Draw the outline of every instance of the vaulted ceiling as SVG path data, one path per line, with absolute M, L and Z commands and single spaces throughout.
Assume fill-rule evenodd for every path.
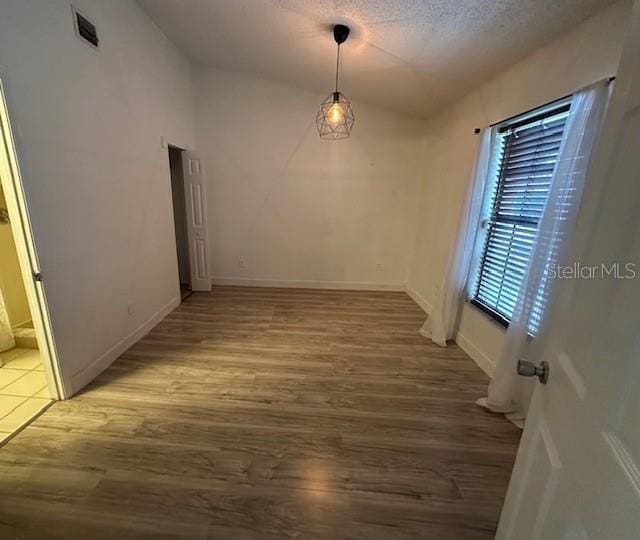
M 348 24 L 353 33 L 341 49 L 342 60 L 341 89 L 353 102 L 360 101 L 425 118 L 470 91 L 475 85 L 508 66 L 611 3 L 611 0 L 137 0 L 164 32 L 194 63 L 283 82 L 328 95 L 333 85 L 336 47 L 330 30 L 334 23 Z

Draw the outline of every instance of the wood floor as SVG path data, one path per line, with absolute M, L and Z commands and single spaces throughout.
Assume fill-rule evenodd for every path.
M 0 450 L 0 538 L 190 538 L 254 539 L 261 538 L 396 538 L 479 539 L 493 536 L 517 447 L 520 432 L 501 416 L 493 415 L 473 404 L 485 391 L 487 378 L 455 344 L 443 350 L 417 334 L 425 315 L 406 294 L 218 287 L 211 293 L 195 293 L 76 398 L 57 403 Z

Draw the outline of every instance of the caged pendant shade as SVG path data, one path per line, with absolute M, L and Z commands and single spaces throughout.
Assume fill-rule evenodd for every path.
M 349 137 L 355 120 L 352 107 L 350 102 L 338 89 L 340 50 L 340 46 L 347 38 L 350 31 L 348 27 L 343 25 L 335 25 L 333 29 L 334 38 L 338 46 L 337 52 L 336 71 L 336 80 L 335 91 L 330 94 L 322 103 L 316 117 L 316 125 L 321 138 L 335 140 Z

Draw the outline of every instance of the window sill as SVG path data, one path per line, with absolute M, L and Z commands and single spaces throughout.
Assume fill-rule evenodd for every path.
M 498 314 L 494 312 L 479 302 L 472 299 L 467 299 L 466 302 L 469 305 L 475 310 L 481 313 L 482 316 L 490 321 L 500 328 L 505 331 L 509 328 L 509 322 L 505 318 Z M 527 342 L 531 342 L 535 337 L 535 335 L 529 332 L 527 335 Z
M 499 314 L 495 312 L 483 304 L 474 299 L 470 298 L 466 300 L 468 304 L 480 312 L 484 316 L 489 319 L 494 323 L 506 330 L 509 326 L 509 321 Z

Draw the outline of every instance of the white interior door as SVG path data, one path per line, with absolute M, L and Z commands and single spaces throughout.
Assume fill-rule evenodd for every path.
M 560 287 L 559 305 L 544 356 L 550 367 L 548 385 L 538 384 L 533 397 L 497 534 L 499 539 L 640 539 L 640 61 L 640 0 L 636 0 L 629 34 L 607 117 L 588 180 L 575 250 L 576 260 L 585 268 L 618 262 L 621 279 L 610 276 L 600 279 L 565 280 Z
M 183 170 L 189 249 L 191 288 L 195 291 L 211 291 L 211 279 L 209 269 L 209 247 L 206 206 L 206 192 L 205 173 L 201 157 L 196 151 L 184 151 L 183 156 Z

